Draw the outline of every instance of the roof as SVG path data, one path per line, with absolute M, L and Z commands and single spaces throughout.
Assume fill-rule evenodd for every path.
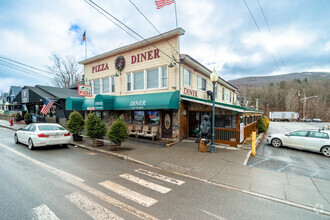
M 21 91 L 22 87 L 18 86 L 11 86 L 9 92 L 9 96 L 15 96 Z
M 209 76 L 212 72 L 212 71 L 199 62 L 193 58 L 186 54 L 180 54 L 180 63 L 181 61 L 185 62 L 198 70 L 203 73 L 207 74 Z M 238 88 L 237 88 L 219 76 L 218 77 L 218 81 L 224 85 L 234 90 L 238 91 Z
M 181 28 L 176 28 L 176 29 L 166 32 L 162 34 L 158 35 L 152 37 L 126 46 L 120 47 L 116 49 L 110 51 L 93 57 L 80 61 L 79 64 L 87 64 L 98 60 L 103 59 L 107 57 L 117 55 L 117 54 L 132 50 L 140 47 L 152 44 L 157 41 L 164 39 L 169 38 L 176 36 L 182 35 L 186 32 Z
M 46 92 L 54 97 L 56 98 L 54 99 L 66 99 L 68 97 L 79 97 L 78 94 L 78 90 L 74 89 L 64 88 L 55 87 L 39 85 L 36 85 L 36 89 L 37 88 Z

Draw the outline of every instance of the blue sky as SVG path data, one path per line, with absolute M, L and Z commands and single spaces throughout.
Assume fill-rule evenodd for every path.
M 177 0 L 178 21 L 180 26 L 187 32 L 181 38 L 181 52 L 190 55 L 211 69 L 215 67 L 221 77 L 227 80 L 248 76 L 271 75 L 307 71 L 330 71 L 330 0 L 275 0 L 245 0 L 252 13 L 261 32 L 259 32 L 243 0 L 226 1 L 222 0 Z M 4 56 L 37 68 L 46 70 L 45 66 L 50 65 L 49 57 L 53 54 L 63 56 L 73 56 L 80 60 L 85 58 L 85 49 L 81 40 L 83 32 L 87 30 L 88 57 L 100 54 L 137 41 L 105 18 L 83 0 L 59 0 L 55 1 L 33 0 L 26 0 L 6 1 L 0 0 L 0 56 Z M 95 0 L 95 2 L 129 26 L 145 38 L 153 36 L 158 34 L 139 13 L 128 0 Z M 132 0 L 162 33 L 175 28 L 175 21 L 174 4 L 157 10 L 153 0 Z M 0 91 L 8 92 L 10 85 L 33 85 L 37 84 L 52 85 L 49 76 L 41 77 L 22 72 L 0 65 Z M 264 19 L 259 2 L 270 27 L 270 32 Z

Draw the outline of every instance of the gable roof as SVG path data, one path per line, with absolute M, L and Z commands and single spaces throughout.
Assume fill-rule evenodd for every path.
M 79 97 L 78 92 L 79 91 L 75 89 L 63 88 L 55 87 L 39 85 L 36 85 L 36 89 L 37 88 L 51 95 L 56 99 L 65 99 L 68 97 Z
M 22 87 L 18 86 L 11 86 L 9 91 L 9 95 L 7 96 L 15 96 L 21 91 Z

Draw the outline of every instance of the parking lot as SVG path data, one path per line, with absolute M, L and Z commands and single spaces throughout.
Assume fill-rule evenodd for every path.
M 321 154 L 316 153 L 307 151 L 303 151 L 284 147 L 279 148 L 275 148 L 267 144 L 265 138 L 260 145 L 257 150 L 257 154 L 255 157 L 251 156 L 249 160 L 247 165 L 252 167 L 256 167 L 264 169 L 274 170 L 279 172 L 283 172 L 292 173 L 299 175 L 303 175 L 311 177 L 317 177 L 330 180 L 330 158 L 326 157 Z M 283 133 L 296 130 L 313 129 L 322 129 L 323 127 L 327 130 L 330 125 L 330 123 L 318 123 L 296 122 L 271 122 L 269 127 L 268 134 Z

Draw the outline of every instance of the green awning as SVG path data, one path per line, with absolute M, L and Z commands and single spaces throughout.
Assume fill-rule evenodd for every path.
M 113 108 L 113 104 L 116 97 L 116 96 L 107 95 L 101 94 L 97 94 L 99 95 L 96 95 L 94 100 L 95 110 L 112 110 Z
M 135 95 L 120 96 L 116 96 L 116 98 L 113 104 L 113 110 L 142 110 L 165 109 L 179 109 L 179 103 L 180 95 L 179 91 L 174 91 L 176 92 L 171 92 L 155 93 Z
M 72 97 L 68 97 L 66 100 L 66 110 L 94 110 L 94 98 L 86 98 Z

